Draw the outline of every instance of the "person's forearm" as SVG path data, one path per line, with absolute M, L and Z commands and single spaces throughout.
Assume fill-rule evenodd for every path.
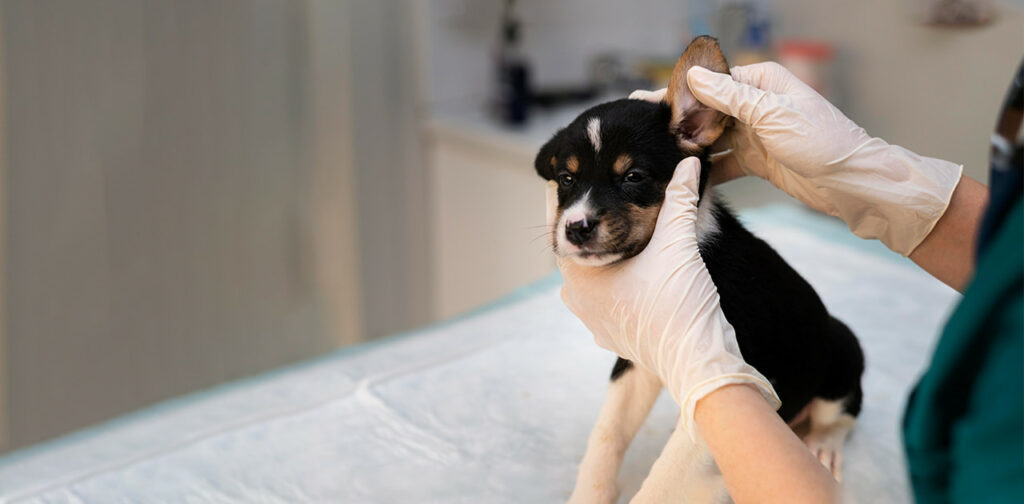
M 973 275 L 974 270 L 976 241 L 984 213 L 988 203 L 988 188 L 979 182 L 967 176 L 962 176 L 952 196 L 946 211 L 929 234 L 914 250 L 909 256 L 911 260 L 934 277 L 958 291 L 963 291 Z
M 838 485 L 831 475 L 769 405 L 758 391 L 749 385 L 730 385 L 716 390 L 699 401 L 695 410 L 696 424 L 723 475 L 725 484 L 733 500 L 738 504 L 753 503 L 821 503 L 838 502 Z

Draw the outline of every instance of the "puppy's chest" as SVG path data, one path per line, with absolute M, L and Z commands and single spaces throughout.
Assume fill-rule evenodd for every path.
M 698 205 L 696 221 L 696 232 L 698 243 L 702 250 L 706 250 L 711 243 L 717 239 L 721 232 L 716 209 L 716 195 L 713 189 L 708 188 L 705 192 Z

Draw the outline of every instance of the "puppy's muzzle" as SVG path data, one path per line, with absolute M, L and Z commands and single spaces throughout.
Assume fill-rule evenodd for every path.
M 596 230 L 599 223 L 598 219 L 590 219 L 585 217 L 582 219 L 566 223 L 565 232 L 567 241 L 577 246 L 581 246 L 592 238 L 596 234 Z

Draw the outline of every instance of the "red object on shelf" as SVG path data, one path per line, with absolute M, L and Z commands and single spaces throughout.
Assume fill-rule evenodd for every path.
M 832 59 L 833 51 L 831 45 L 824 42 L 801 40 L 784 40 L 778 43 L 777 50 L 777 54 L 781 57 L 788 57 L 805 59 L 815 61 L 826 61 Z
M 776 47 L 778 61 L 800 79 L 825 97 L 829 99 L 830 83 L 830 64 L 833 59 L 833 48 L 829 43 L 821 41 L 801 40 L 790 39 L 780 41 Z

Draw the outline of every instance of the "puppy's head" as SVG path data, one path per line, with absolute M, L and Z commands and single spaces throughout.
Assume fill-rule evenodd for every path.
M 704 36 L 692 41 L 676 64 L 664 102 L 658 103 L 626 99 L 598 105 L 584 112 L 542 147 L 535 161 L 535 169 L 544 178 L 558 182 L 558 205 L 552 236 L 555 254 L 589 265 L 605 265 L 633 256 L 642 251 L 650 239 L 664 196 L 665 187 L 672 177 L 675 166 L 684 157 L 697 156 L 705 160 L 705 151 L 728 127 L 728 117 L 699 103 L 693 96 L 686 83 L 686 71 L 697 64 L 717 72 L 728 73 L 728 66 L 715 39 Z

